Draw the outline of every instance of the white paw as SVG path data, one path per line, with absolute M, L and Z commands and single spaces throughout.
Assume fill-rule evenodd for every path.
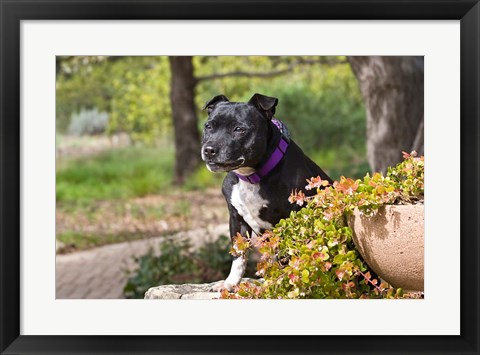
M 212 286 L 212 291 L 216 292 L 220 292 L 224 290 L 226 290 L 229 292 L 233 291 L 236 285 L 236 284 L 229 283 L 223 280 L 216 283 L 216 284 Z

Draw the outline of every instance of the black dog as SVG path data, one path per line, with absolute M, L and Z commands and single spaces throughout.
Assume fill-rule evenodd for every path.
M 224 95 L 216 96 L 206 103 L 205 107 L 208 111 L 209 116 L 204 128 L 202 142 L 201 155 L 208 169 L 213 172 L 228 172 L 224 180 L 222 190 L 227 202 L 230 215 L 230 234 L 232 238 L 239 233 L 244 236 L 253 232 L 258 235 L 271 228 L 283 218 L 288 217 L 291 211 L 301 209 L 298 205 L 289 203 L 288 198 L 293 190 L 305 190 L 306 179 L 319 176 L 323 179 L 332 182 L 325 172 L 306 156 L 300 148 L 280 130 L 284 128 L 273 118 L 278 99 L 256 93 L 247 103 L 230 102 Z M 245 270 L 247 260 L 242 255 L 234 258 L 230 273 L 223 285 L 219 285 L 217 289 L 231 289 L 240 282 Z

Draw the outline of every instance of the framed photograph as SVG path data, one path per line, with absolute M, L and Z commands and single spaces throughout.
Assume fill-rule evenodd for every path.
M 0 1 L 1 24 L 1 177 L 0 350 L 1 354 L 72 353 L 82 354 L 279 353 L 414 353 L 479 354 L 479 256 L 478 229 L 479 168 L 480 4 L 476 1 L 272 1 L 121 1 Z M 235 241 L 230 274 L 220 274 L 231 246 L 217 240 L 193 255 L 189 244 L 168 243 L 162 235 L 180 236 L 195 230 L 194 245 L 199 234 L 227 235 L 233 207 L 247 224 L 238 231 L 259 234 L 273 225 L 262 208 L 277 202 L 255 188 L 227 191 L 228 210 L 221 195 L 221 182 L 211 172 L 235 171 L 236 183 L 254 184 L 251 179 L 263 179 L 261 161 L 271 172 L 286 153 L 283 144 L 302 147 L 290 161 L 294 169 L 314 169 L 322 179 L 308 181 L 310 190 L 335 179 L 335 191 L 351 195 L 361 180 L 344 180 L 343 175 L 362 180 L 367 171 L 388 171 L 386 144 L 375 150 L 374 140 L 366 141 L 367 131 L 391 143 L 403 134 L 410 141 L 406 164 L 421 163 L 422 179 L 408 181 L 410 193 L 421 185 L 421 192 L 412 199 L 424 206 L 425 226 L 419 243 L 407 239 L 411 259 L 422 259 L 421 272 L 409 271 L 405 285 L 389 291 L 363 268 L 362 259 L 385 279 L 379 256 L 370 256 L 369 245 L 352 237 L 361 256 L 349 263 L 346 249 L 330 262 L 328 254 L 342 240 L 328 240 L 311 258 L 322 258 L 323 274 L 305 270 L 277 276 L 275 291 L 260 283 L 258 290 L 238 285 L 245 270 L 241 239 Z M 280 133 L 270 158 L 252 156 L 262 144 L 222 160 L 214 137 L 215 115 L 236 124 L 226 145 L 247 135 L 252 125 L 273 140 L 271 131 Z M 157 288 L 159 284 L 198 284 L 226 277 L 215 291 L 225 299 L 211 300 Z M 398 115 L 395 126 L 372 122 L 372 117 L 386 109 L 380 95 L 405 97 L 393 106 Z M 171 265 L 177 256 L 184 260 L 160 283 L 148 265 Z M 252 109 L 267 123 L 245 125 L 243 111 Z M 289 244 L 279 262 L 295 268 L 294 244 Z M 189 107 L 193 110 L 193 133 L 179 121 Z M 297 211 L 308 197 L 293 190 L 290 201 Z M 382 77 L 386 94 L 368 87 L 374 77 Z M 303 160 L 304 152 L 326 171 L 316 170 Z M 135 257 L 135 264 L 120 264 L 119 254 Z M 318 247 L 312 239 L 298 241 L 300 248 Z M 148 248 L 161 242 L 163 259 Z M 322 283 L 331 267 L 336 283 Z M 377 177 L 368 175 L 364 185 L 377 186 Z M 324 228 L 334 210 L 324 209 Z M 256 272 L 271 272 L 267 261 Z M 394 299 L 361 299 L 374 294 Z M 416 80 L 409 87 L 401 73 Z M 390 224 L 395 233 L 401 223 L 398 219 Z M 383 187 L 374 191 L 379 194 L 395 191 Z M 200 163 L 203 170 L 187 175 Z M 423 189 L 423 165 L 425 161 L 425 195 Z M 284 173 L 282 183 L 294 179 Z M 303 258 L 297 262 L 306 265 L 312 260 Z M 243 164 L 249 159 L 257 170 Z M 247 190 L 257 191 L 242 200 Z M 241 147 L 255 144 L 244 139 Z

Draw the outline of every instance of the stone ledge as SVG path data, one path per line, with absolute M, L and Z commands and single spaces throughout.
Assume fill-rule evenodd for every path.
M 144 299 L 199 299 L 203 300 L 208 299 L 220 299 L 220 292 L 215 292 L 211 291 L 214 286 L 222 282 L 224 280 L 210 283 L 198 284 L 189 284 L 167 285 L 162 285 L 150 288 L 145 294 Z M 245 278 L 241 281 L 249 281 L 253 279 Z

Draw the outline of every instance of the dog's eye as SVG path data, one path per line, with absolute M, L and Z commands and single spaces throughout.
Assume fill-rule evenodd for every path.
M 240 127 L 235 127 L 234 130 L 234 132 L 239 133 L 244 133 L 245 131 L 246 130 Z
M 207 122 L 207 124 L 206 122 L 204 126 L 205 128 L 206 129 L 211 129 L 212 128 L 211 124 Z

